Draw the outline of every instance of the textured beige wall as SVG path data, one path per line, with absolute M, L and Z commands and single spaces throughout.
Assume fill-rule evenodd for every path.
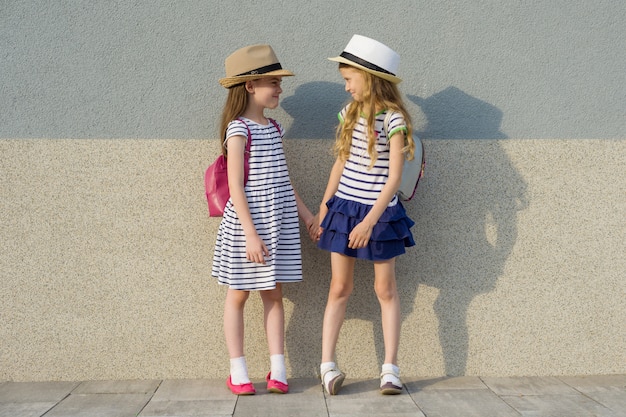
M 0 319 L 0 380 L 94 379 L 224 377 L 228 371 L 221 321 L 224 290 L 209 275 L 217 220 L 207 218 L 201 172 L 217 152 L 216 140 L 150 140 L 4 139 L 0 141 Z M 415 200 L 405 205 L 416 222 L 414 233 L 418 244 L 399 260 L 397 271 L 403 306 L 400 364 L 404 375 L 526 375 L 626 373 L 626 175 L 626 140 L 501 140 L 427 140 L 428 171 Z M 290 376 L 314 376 L 320 354 L 321 321 L 329 277 L 328 255 L 306 240 L 303 245 L 305 282 L 286 286 L 287 352 Z M 374 377 L 378 373 L 382 345 L 378 307 L 373 291 L 371 265 L 359 263 L 357 283 L 339 345 L 339 362 L 351 377 Z M 288 162 L 296 186 L 312 209 L 318 205 L 330 167 L 329 140 L 287 140 Z M 261 302 L 255 293 L 247 307 L 246 351 L 252 377 L 263 377 L 270 366 L 263 332 Z

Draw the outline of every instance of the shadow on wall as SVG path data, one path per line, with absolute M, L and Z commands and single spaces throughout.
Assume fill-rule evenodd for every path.
M 416 283 L 438 288 L 439 293 L 434 305 L 434 310 L 439 322 L 439 338 L 444 358 L 446 375 L 465 375 L 469 344 L 468 328 L 466 322 L 469 305 L 475 297 L 493 290 L 517 239 L 517 213 L 526 207 L 526 183 L 513 165 L 499 141 L 489 139 L 507 139 L 506 135 L 500 131 L 502 112 L 493 105 L 471 96 L 453 86 L 425 99 L 415 96 L 407 97 L 420 107 L 428 120 L 420 135 L 427 140 L 436 139 L 439 154 L 448 161 L 446 166 L 440 165 L 437 156 L 427 153 L 427 170 L 424 183 L 420 187 L 417 204 L 406 203 L 408 214 L 417 222 L 413 232 L 418 245 L 415 261 L 410 264 L 400 257 L 398 271 L 400 287 L 403 291 L 416 291 L 405 281 L 413 281 L 412 276 L 416 276 Z M 467 146 L 459 147 L 452 146 L 457 140 L 469 140 Z M 417 273 L 406 270 L 409 266 L 416 269 Z M 412 303 L 404 302 L 403 307 L 412 307 Z M 446 149 L 445 141 L 450 142 L 450 150 Z M 406 301 L 415 299 L 413 293 Z M 405 317 L 411 311 L 402 311 Z
M 285 146 L 287 152 L 290 139 L 313 139 L 323 141 L 322 152 L 326 152 L 327 158 L 315 157 L 315 167 L 310 166 L 312 160 L 303 154 L 293 158 L 287 155 L 291 177 L 297 189 L 307 189 L 307 194 L 301 196 L 312 211 L 316 213 L 326 187 L 327 179 L 334 161 L 331 152 L 338 120 L 337 115 L 349 97 L 341 84 L 329 82 L 313 82 L 299 85 L 293 95 L 281 100 L 281 107 L 294 119 L 285 134 L 286 141 Z M 286 350 L 291 368 L 291 372 L 294 377 L 310 377 L 319 373 L 319 361 L 321 356 L 322 320 L 330 279 L 330 264 L 329 253 L 318 249 L 310 240 L 304 228 L 301 231 L 302 242 L 304 279 L 301 283 L 283 286 L 284 296 L 293 303 L 293 311 L 286 329 Z
M 289 139 L 328 139 L 330 144 L 335 136 L 335 130 L 338 121 L 337 115 L 349 97 L 345 91 L 343 85 L 329 82 L 313 82 L 300 85 L 295 91 L 294 95 L 287 97 L 281 101 L 281 106 L 294 120 L 284 136 Z
M 444 90 L 425 99 L 411 95 L 407 97 L 422 109 L 428 121 L 426 127 L 419 132 L 421 137 L 428 139 L 507 139 L 506 135 L 499 130 L 502 118 L 502 112 L 494 106 L 467 94 L 455 87 L 449 87 Z
M 476 296 L 493 290 L 517 238 L 517 212 L 525 207 L 526 185 L 497 140 L 475 141 L 470 139 L 507 139 L 500 129 L 502 112 L 490 104 L 468 95 L 456 88 L 450 87 L 426 99 L 409 95 L 408 99 L 418 105 L 426 117 L 427 125 L 415 127 L 425 141 L 427 160 L 426 174 L 414 200 L 404 204 L 410 216 L 416 223 L 413 232 L 417 245 L 399 258 L 397 265 L 397 280 L 402 303 L 402 318 L 406 318 L 412 313 L 420 284 L 436 288 L 440 291 L 433 307 L 439 323 L 439 339 L 442 349 L 446 375 L 462 375 L 466 372 L 469 338 L 466 320 L 469 305 Z M 309 376 L 318 372 L 321 349 L 321 325 L 330 276 L 329 254 L 319 250 L 303 235 L 305 279 L 303 283 L 285 287 L 285 295 L 294 305 L 286 335 L 287 351 L 294 376 Z M 286 138 L 325 138 L 331 145 L 337 121 L 336 115 L 347 97 L 342 85 L 330 83 L 311 83 L 300 86 L 294 95 L 284 100 L 283 106 L 294 119 Z M 355 270 L 355 288 L 348 307 L 346 321 L 356 319 L 369 321 L 372 325 L 378 362 L 382 363 L 384 355 L 379 306 L 373 289 L 373 269 L 371 263 L 358 261 Z M 303 180 L 321 198 L 332 163 L 331 157 L 327 166 L 321 168 L 317 177 Z M 452 145 L 459 140 L 470 140 L 466 146 L 444 146 L 447 140 Z M 420 328 L 408 329 L 403 325 L 404 332 L 420 333 Z M 424 358 L 411 357 L 418 367 Z M 338 361 L 342 360 L 342 352 L 338 351 Z M 424 351 L 418 345 L 414 352 Z

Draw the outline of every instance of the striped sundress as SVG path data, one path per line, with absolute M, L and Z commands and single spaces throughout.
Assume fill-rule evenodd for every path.
M 302 280 L 302 267 L 298 212 L 294 193 L 289 176 L 282 144 L 283 127 L 279 125 L 280 131 L 271 123 L 267 125 L 261 125 L 248 119 L 230 121 L 226 134 L 226 141 L 233 136 L 247 136 L 246 124 L 250 130 L 252 140 L 249 161 L 249 173 L 245 191 L 253 221 L 258 234 L 262 238 L 270 253 L 265 265 L 251 262 L 246 259 L 246 241 L 242 227 L 232 204 L 232 200 L 228 201 L 224 211 L 224 215 L 218 230 L 213 260 L 212 275 L 217 278 L 219 283 L 238 290 L 267 290 L 276 288 L 276 283 L 297 282 Z

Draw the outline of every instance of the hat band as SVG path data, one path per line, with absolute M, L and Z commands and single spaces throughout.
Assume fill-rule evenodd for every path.
M 356 63 L 371 70 L 388 74 L 395 76 L 395 74 L 389 71 L 370 62 L 362 59 L 350 53 L 343 51 L 340 56 Z
M 259 75 L 267 73 L 272 71 L 281 70 L 282 68 L 281 64 L 279 63 L 274 63 L 276 64 L 272 64 L 259 68 L 243 73 L 236 75 L 236 77 L 242 76 L 253 75 Z

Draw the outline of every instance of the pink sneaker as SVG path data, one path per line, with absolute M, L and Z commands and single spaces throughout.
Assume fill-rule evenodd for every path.
M 270 379 L 271 373 L 270 371 L 266 377 L 267 385 L 267 389 L 268 391 L 273 393 L 284 394 L 288 393 L 289 389 L 288 384 L 286 384 L 280 381 L 276 380 Z
M 234 395 L 253 395 L 257 392 L 251 382 L 238 385 L 235 385 L 232 383 L 231 376 L 229 376 L 226 382 L 228 387 Z

